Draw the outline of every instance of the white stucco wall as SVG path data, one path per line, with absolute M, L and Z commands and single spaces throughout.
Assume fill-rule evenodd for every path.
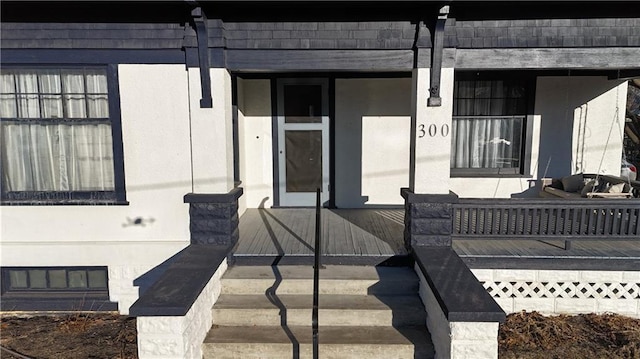
M 126 190 L 128 205 L 106 206 L 0 206 L 1 215 L 0 259 L 3 266 L 109 266 L 109 287 L 111 300 L 118 301 L 121 312 L 128 313 L 128 307 L 138 298 L 138 290 L 132 281 L 189 244 L 189 222 L 188 205 L 183 203 L 183 196 L 195 189 L 209 193 L 231 189 L 232 157 L 218 154 L 231 151 L 230 80 L 226 70 L 211 69 L 214 109 L 200 109 L 198 103 L 200 98 L 199 77 L 197 71 L 190 70 L 189 77 L 183 65 L 119 65 L 119 79 Z M 141 218 L 144 224 L 136 225 L 132 223 L 135 218 Z
M 450 162 L 453 101 L 454 68 L 442 68 L 441 73 L 440 88 L 441 106 L 428 107 L 428 103 L 430 83 L 430 69 L 426 68 L 413 69 L 412 86 L 412 114 L 414 123 L 413 144 L 415 148 L 415 177 L 411 182 L 410 187 L 415 193 L 424 194 L 448 194 L 450 189 Z
M 535 112 L 541 116 L 541 145 L 539 167 L 539 172 L 543 175 L 548 163 L 547 177 L 558 177 L 580 172 L 589 173 L 602 173 L 619 175 L 622 150 L 622 133 L 626 100 L 626 83 L 621 81 L 613 81 L 603 77 L 539 77 L 537 83 Z M 616 104 L 620 111 L 616 120 Z
M 622 150 L 622 136 L 626 98 L 626 83 L 621 81 L 613 81 L 603 77 L 568 77 L 538 77 L 536 87 L 534 114 L 527 117 L 527 133 L 525 145 L 525 173 L 523 177 L 454 178 L 450 180 L 451 190 L 461 197 L 500 198 L 519 197 L 537 197 L 538 189 L 533 187 L 538 179 L 545 177 L 560 177 L 576 173 L 595 173 L 619 175 Z M 616 103 L 620 111 L 616 119 Z
M 246 80 L 238 78 L 238 116 L 239 138 L 240 170 L 240 178 L 244 192 L 239 202 L 241 214 L 247 208 L 257 208 L 261 206 L 268 208 L 273 205 L 273 149 L 272 118 L 270 80 Z
M 190 68 L 188 81 L 190 98 L 190 136 L 192 152 L 191 156 L 193 176 L 193 193 L 226 193 L 233 188 L 233 136 L 231 94 L 231 78 L 227 70 L 218 68 L 210 69 L 211 89 L 213 108 L 200 108 L 199 104 L 201 97 L 200 74 L 198 68 Z
M 336 128 L 335 139 L 335 183 L 336 203 L 337 207 L 352 208 L 381 205 L 399 205 L 403 203 L 399 188 L 408 186 L 409 176 L 409 149 L 411 110 L 411 78 L 389 79 L 337 79 L 335 86 L 335 124 Z

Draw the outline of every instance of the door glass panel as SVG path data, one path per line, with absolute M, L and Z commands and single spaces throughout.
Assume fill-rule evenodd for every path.
M 315 130 L 313 131 L 285 131 L 286 180 L 286 192 L 314 192 L 318 188 L 322 188 L 322 130 Z
M 319 85 L 284 85 L 284 109 L 285 123 L 322 123 L 322 87 Z

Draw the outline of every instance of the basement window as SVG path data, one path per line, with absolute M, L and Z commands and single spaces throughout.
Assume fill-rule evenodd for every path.
M 29 294 L 49 295 L 54 296 L 58 294 L 68 297 L 81 297 L 88 295 L 97 297 L 108 296 L 108 280 L 107 267 L 12 267 L 8 268 L 2 268 L 2 293 L 3 297 L 7 295 L 12 296 L 21 296 Z
M 3 267 L 0 274 L 2 282 L 1 286 L 0 303 L 2 311 L 49 311 L 58 312 L 81 311 L 118 311 L 118 303 L 109 301 L 108 278 L 107 266 L 93 266 L 91 267 Z
M 1 268 L 0 276 L 2 281 L 1 286 L 0 303 L 2 311 L 49 311 L 58 312 L 81 311 L 118 311 L 118 303 L 109 301 L 108 278 L 107 266 L 92 266 L 90 267 L 5 267 Z

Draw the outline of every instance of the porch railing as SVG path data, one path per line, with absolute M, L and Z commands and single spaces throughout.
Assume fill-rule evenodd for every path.
M 568 250 L 571 240 L 640 240 L 640 199 L 586 199 L 564 200 L 531 198 L 533 199 L 461 199 L 453 207 L 453 237 L 457 239 L 564 239 Z

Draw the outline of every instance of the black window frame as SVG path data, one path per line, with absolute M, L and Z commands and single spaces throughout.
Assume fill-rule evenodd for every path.
M 56 312 L 83 311 L 118 311 L 118 303 L 109 300 L 109 275 L 107 266 L 12 266 L 0 268 L 0 278 L 2 282 L 0 288 L 0 310 L 7 312 L 16 311 L 52 311 Z M 24 271 L 37 270 L 65 270 L 67 288 L 11 288 L 10 274 L 12 270 Z M 86 275 L 87 287 L 69 287 L 69 271 L 85 271 Z M 90 281 L 88 271 L 103 270 L 106 287 L 89 287 Z M 46 274 L 47 286 L 50 286 L 49 274 Z
M 450 168 L 450 177 L 525 177 L 527 172 L 525 168 L 526 150 L 528 145 L 527 140 L 527 132 L 528 118 L 533 112 L 535 101 L 535 91 L 536 75 L 534 72 L 520 71 L 492 71 L 465 70 L 454 72 L 454 85 L 452 117 L 452 122 L 458 117 L 466 117 L 462 115 L 458 116 L 456 109 L 458 102 L 457 94 L 455 90 L 457 87 L 457 81 L 518 81 L 523 83 L 525 91 L 524 102 L 525 113 L 516 114 L 509 114 L 503 116 L 518 117 L 522 118 L 521 130 L 519 167 L 499 168 Z M 498 117 L 502 115 L 485 115 L 488 117 Z M 451 142 L 453 142 L 454 137 L 452 132 Z
M 114 191 L 18 191 L 10 192 L 0 191 L 0 205 L 128 205 L 126 197 L 124 169 L 124 161 L 121 118 L 120 99 L 117 64 L 79 65 L 29 65 L 11 64 L 2 66 L 5 70 L 59 70 L 63 71 L 70 70 L 105 70 L 107 78 L 107 89 L 109 117 L 112 139 L 112 148 L 114 171 Z M 42 118 L 26 119 L 31 124 L 50 120 Z M 56 119 L 55 121 L 62 123 L 70 123 L 69 119 Z M 0 118 L 0 122 L 17 120 L 17 118 L 9 119 Z M 88 119 L 81 122 L 90 123 L 94 120 Z M 0 160 L 0 174 L 4 170 Z M 3 175 L 0 181 L 4 181 Z M 25 122 L 24 118 L 19 121 Z M 0 123 L 0 132 L 2 127 Z
M 41 295 L 45 294 L 53 296 L 58 295 L 64 295 L 74 297 L 83 297 L 88 294 L 100 296 L 108 296 L 108 285 L 109 281 L 108 274 L 108 267 L 104 266 L 83 266 L 37 267 L 1 267 L 1 273 L 2 283 L 1 292 L 3 297 L 8 295 L 13 296 L 23 296 L 33 294 Z M 34 288 L 29 285 L 30 281 L 29 273 L 27 276 L 27 287 L 12 287 L 10 276 L 12 271 L 37 271 L 46 271 L 46 276 L 47 288 Z M 84 271 L 87 275 L 87 287 L 69 287 L 69 272 L 73 271 Z M 88 271 L 104 271 L 106 287 L 93 287 L 89 286 L 89 278 Z M 67 285 L 64 287 L 51 287 L 49 271 L 64 271 Z

